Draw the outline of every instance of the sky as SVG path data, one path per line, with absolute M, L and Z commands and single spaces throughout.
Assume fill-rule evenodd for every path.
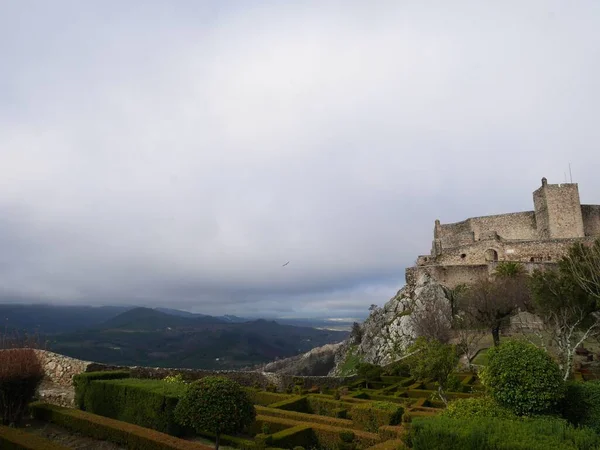
M 210 314 L 295 317 L 365 317 L 371 304 L 382 305 L 404 285 L 404 269 L 430 250 L 435 218 L 446 224 L 469 217 L 533 209 L 531 194 L 546 176 L 550 183 L 564 182 L 571 162 L 573 181 L 579 183 L 582 203 L 600 203 L 599 151 L 600 3 L 596 0 L 412 1 L 230 1 L 0 0 L 0 302 L 163 306 Z

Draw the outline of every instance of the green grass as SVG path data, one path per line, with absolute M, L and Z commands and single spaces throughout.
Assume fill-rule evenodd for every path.
M 348 351 L 345 359 L 340 369 L 340 376 L 345 377 L 343 376 L 348 376 L 356 374 L 356 369 L 357 365 L 361 362 L 361 358 L 357 355 L 358 347 L 356 346 L 351 346 Z

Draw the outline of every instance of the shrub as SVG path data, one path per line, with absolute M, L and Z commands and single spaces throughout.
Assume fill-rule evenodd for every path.
M 580 382 L 571 382 L 567 383 L 565 396 L 561 406 L 563 417 L 573 424 L 579 426 L 587 426 L 594 429 L 598 433 L 600 433 L 600 381 L 596 381 Z
M 95 380 L 109 380 L 129 378 L 131 374 L 127 371 L 123 371 L 104 371 L 90 372 L 78 374 L 73 377 L 73 384 L 75 388 L 75 403 L 78 408 L 85 410 L 85 403 L 84 405 L 85 394 L 91 382 Z
M 216 433 L 216 447 L 218 450 L 220 434 L 224 433 L 239 432 L 254 421 L 256 414 L 252 403 L 240 385 L 234 381 L 224 377 L 209 376 L 192 383 L 175 409 L 175 417 L 182 425 L 192 428 L 198 432 L 205 431 Z
M 100 440 L 105 440 L 119 444 L 129 449 L 144 450 L 212 450 L 211 448 L 197 443 L 187 441 L 146 428 L 82 411 L 37 402 L 30 405 L 31 412 L 35 418 L 45 421 L 54 423 L 69 430 Z
M 396 425 L 400 423 L 404 412 L 403 407 L 397 404 L 386 402 L 371 402 L 357 405 L 352 408 L 351 414 L 353 422 L 362 429 L 373 432 L 377 432 L 380 426 L 385 425 Z
M 283 401 L 287 400 L 293 397 L 292 395 L 282 394 L 278 393 L 274 393 L 262 391 L 258 391 L 254 389 L 244 388 L 244 390 L 252 402 L 256 405 L 266 406 Z
M 179 373 L 179 374 L 167 376 L 163 379 L 164 382 L 171 383 L 185 383 L 182 374 Z
M 84 405 L 86 411 L 119 420 L 145 427 L 165 433 L 176 435 L 181 435 L 183 431 L 174 416 L 174 410 L 180 399 L 186 391 L 186 385 L 181 383 L 166 383 L 161 380 L 137 379 L 130 379 L 102 380 L 95 380 L 90 382 L 85 390 Z
M 479 374 L 482 382 L 489 390 L 491 395 L 497 403 L 508 408 L 518 415 L 527 415 L 548 412 L 555 408 L 558 402 L 563 396 L 563 382 L 559 368 L 555 361 L 544 351 L 529 343 L 518 341 L 509 341 L 488 350 L 488 363 Z
M 443 411 L 442 415 L 448 417 L 459 419 L 466 419 L 478 417 L 493 417 L 511 419 L 516 419 L 516 416 L 508 409 L 498 405 L 491 397 L 481 397 L 479 398 L 471 398 L 454 400 L 448 404 L 447 408 Z
M 23 416 L 26 411 L 27 405 L 33 398 L 40 383 L 44 376 L 44 371 L 38 359 L 34 349 L 28 348 L 19 348 L 15 349 L 8 349 L 0 351 L 0 412 L 1 424 L 6 425 L 18 425 L 21 421 Z
M 412 450 L 428 450 L 433 449 L 456 450 L 472 449 L 483 450 L 546 450 L 550 449 L 573 450 L 590 450 L 597 449 L 600 444 L 600 437 L 589 429 L 575 429 L 565 421 L 558 419 L 537 419 L 527 418 L 520 420 L 512 420 L 495 418 L 457 419 L 440 416 L 426 418 L 415 418 L 412 423 L 409 439 Z

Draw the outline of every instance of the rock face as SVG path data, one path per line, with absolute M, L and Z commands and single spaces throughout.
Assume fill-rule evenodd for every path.
M 261 369 L 265 372 L 269 372 L 281 374 L 303 376 L 325 376 L 335 367 L 335 356 L 343 343 L 329 344 L 324 346 L 315 348 L 304 354 L 276 361 L 266 365 Z
M 440 322 L 446 321 L 449 328 L 450 294 L 448 289 L 434 280 L 428 274 L 424 273 L 419 276 L 414 285 L 407 285 L 403 288 L 381 308 L 376 308 L 372 310 L 370 315 L 360 327 L 362 336 L 352 336 L 339 347 L 335 357 L 335 366 L 329 374 L 331 376 L 344 376 L 351 375 L 356 362 L 365 362 L 380 365 L 390 364 L 399 358 L 408 346 L 416 339 L 417 335 L 414 318 L 419 316 L 424 317 L 433 311 L 436 316 L 434 320 Z

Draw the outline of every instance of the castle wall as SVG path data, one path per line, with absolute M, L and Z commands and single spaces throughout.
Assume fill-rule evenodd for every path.
M 434 279 L 448 288 L 453 288 L 461 284 L 470 284 L 480 278 L 488 275 L 488 266 L 485 264 L 475 266 L 457 265 L 436 265 L 413 267 L 406 270 L 406 284 L 413 284 L 422 273 L 427 273 Z
M 509 241 L 493 240 L 479 241 L 471 245 L 445 249 L 443 254 L 438 256 L 432 264 L 441 265 L 475 265 L 494 260 L 491 256 L 496 251 L 498 261 L 515 261 L 524 262 L 555 261 L 562 257 L 574 243 L 583 241 L 581 239 L 574 238 L 570 239 L 557 239 L 542 241 L 535 240 L 527 241 Z M 590 236 L 584 240 L 594 240 Z
M 509 240 L 532 240 L 538 238 L 534 211 L 522 212 L 480 217 L 469 219 L 471 223 L 471 228 L 474 232 L 476 240 L 482 239 L 485 234 L 495 231 L 501 238 Z
M 581 205 L 581 209 L 582 213 L 584 228 L 584 232 L 586 236 L 600 236 L 600 205 Z

